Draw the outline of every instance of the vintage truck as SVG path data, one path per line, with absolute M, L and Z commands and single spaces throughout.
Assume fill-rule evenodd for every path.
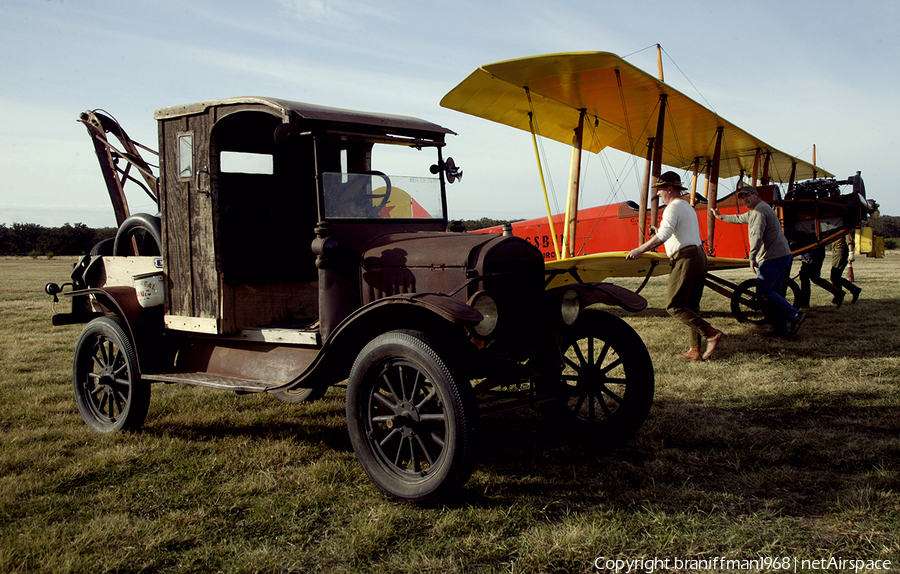
M 71 311 L 53 315 L 54 325 L 85 323 L 74 350 L 73 383 L 77 407 L 88 426 L 101 433 L 140 429 L 148 413 L 152 383 L 183 383 L 244 393 L 269 393 L 286 402 L 312 400 L 345 381 L 348 434 L 366 474 L 389 498 L 434 506 L 463 488 L 476 462 L 477 419 L 509 409 L 539 405 L 550 425 L 573 424 L 573 431 L 599 445 L 620 445 L 637 431 L 649 413 L 654 393 L 654 369 L 644 342 L 624 320 L 597 307 L 602 303 L 636 311 L 647 305 L 641 296 L 614 285 L 576 283 L 550 290 L 540 250 L 512 234 L 469 234 L 449 224 L 445 186 L 463 175 L 452 159 L 442 156 L 448 129 L 416 118 L 350 111 L 269 98 L 241 97 L 157 109 L 159 173 L 140 154 L 154 151 L 130 139 L 115 119 L 97 110 L 80 115 L 92 138 L 119 223 L 116 237 L 99 244 L 79 261 L 67 283 L 45 285 L 46 293 L 71 300 Z M 158 204 L 158 214 L 130 214 L 124 185 L 137 184 Z

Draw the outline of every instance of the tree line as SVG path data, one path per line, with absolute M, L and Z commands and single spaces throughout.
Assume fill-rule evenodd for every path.
M 0 255 L 11 256 L 51 257 L 59 255 L 81 255 L 89 253 L 95 244 L 105 239 L 114 237 L 116 233 L 115 227 L 91 228 L 82 223 L 72 225 L 67 222 L 62 227 L 46 227 L 36 224 L 28 223 L 0 224 Z M 466 230 L 472 230 L 501 225 L 510 221 L 486 218 L 475 220 L 462 220 Z
M 888 238 L 900 238 L 900 217 L 896 216 L 880 216 L 876 218 L 873 218 L 869 223 L 873 229 L 874 235 L 881 236 Z
M 26 255 L 34 257 L 42 256 L 51 257 L 58 255 L 81 255 L 89 253 L 92 247 L 98 242 L 115 236 L 116 228 L 108 227 L 93 229 L 82 223 L 72 225 L 67 222 L 62 227 L 46 227 L 36 224 L 26 223 L 0 224 L 0 255 Z
M 49 257 L 60 255 L 86 255 L 96 243 L 115 236 L 116 227 L 90 228 L 81 222 L 71 225 L 67 223 L 60 227 L 45 227 L 37 224 L 23 223 L 15 223 L 10 226 L 0 223 L 0 255 L 26 255 L 34 257 L 42 256 Z M 890 238 L 900 238 L 900 216 L 881 216 L 873 219 L 868 223 L 873 227 L 874 234 Z M 519 220 L 505 220 L 485 218 L 474 220 L 462 220 L 463 224 L 467 230 L 472 230 L 495 226 Z M 898 246 L 897 240 L 886 242 L 888 247 Z

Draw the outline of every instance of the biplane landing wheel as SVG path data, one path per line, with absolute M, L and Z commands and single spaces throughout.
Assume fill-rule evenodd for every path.
M 117 319 L 100 317 L 89 322 L 82 331 L 76 344 L 73 367 L 73 384 L 77 407 L 85 423 L 94 430 L 101 433 L 140 429 L 147 415 L 150 398 L 150 385 L 141 380 L 136 353 L 130 338 Z
M 559 399 L 551 404 L 550 412 L 572 423 L 579 434 L 604 446 L 618 446 L 627 442 L 642 425 L 651 408 L 655 388 L 653 364 L 642 338 L 623 319 L 602 311 L 587 309 L 573 328 L 563 336 L 563 363 L 556 383 Z
M 350 439 L 361 465 L 373 483 L 391 498 L 426 506 L 437 504 L 460 489 L 468 479 L 474 466 L 475 448 L 473 425 L 477 415 L 472 390 L 467 380 L 458 380 L 423 333 L 411 331 L 391 331 L 378 336 L 365 346 L 352 367 L 348 384 L 346 412 Z
M 753 278 L 742 282 L 734 291 L 731 298 L 731 310 L 736 319 L 742 323 L 749 322 L 757 325 L 761 325 L 767 322 L 765 310 L 765 301 L 756 295 L 756 289 L 757 279 Z M 793 279 L 788 279 L 785 283 L 785 290 L 784 297 L 792 306 L 799 296 L 800 288 Z

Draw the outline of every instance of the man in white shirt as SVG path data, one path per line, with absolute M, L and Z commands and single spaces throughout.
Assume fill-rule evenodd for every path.
M 672 267 L 669 275 L 667 312 L 690 327 L 690 349 L 680 357 L 691 360 L 708 359 L 726 334 L 716 329 L 700 316 L 700 306 L 707 270 L 707 258 L 702 246 L 697 215 L 692 206 L 681 197 L 684 188 L 677 173 L 670 171 L 661 175 L 653 186 L 666 206 L 657 232 L 644 243 L 627 254 L 626 259 L 638 259 L 643 253 L 664 245 Z M 706 338 L 705 350 L 701 353 L 701 343 Z

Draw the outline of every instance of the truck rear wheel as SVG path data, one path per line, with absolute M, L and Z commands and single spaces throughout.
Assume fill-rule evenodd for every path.
M 150 384 L 141 381 L 135 349 L 132 342 L 118 320 L 108 317 L 99 317 L 88 323 L 81 333 L 76 344 L 73 367 L 73 382 L 76 404 L 85 423 L 97 432 L 108 433 L 124 430 L 137 430 L 141 428 L 148 412 L 150 397 Z
M 469 381 L 455 379 L 453 373 L 421 332 L 393 331 L 378 336 L 364 347 L 352 367 L 347 391 L 347 418 L 350 438 L 357 456 L 370 479 L 392 499 L 428 506 L 437 504 L 462 488 L 472 472 L 475 456 L 473 428 L 477 414 Z

